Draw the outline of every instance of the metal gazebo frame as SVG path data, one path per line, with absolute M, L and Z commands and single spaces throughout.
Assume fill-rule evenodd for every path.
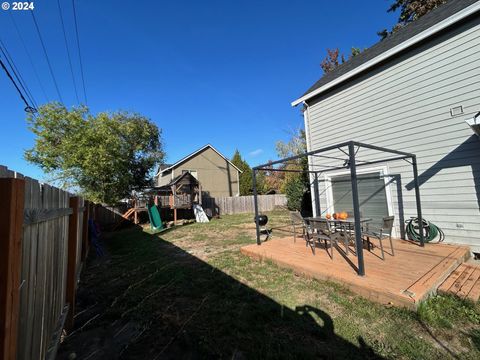
M 415 154 L 390 149 L 354 141 L 349 141 L 333 145 L 299 155 L 286 158 L 257 166 L 252 169 L 254 202 L 257 244 L 261 246 L 260 233 L 260 228 L 258 220 L 259 213 L 258 208 L 256 173 L 260 171 L 296 172 L 313 174 L 314 178 L 313 184 L 316 214 L 320 214 L 320 208 L 318 184 L 318 173 L 349 168 L 352 187 L 352 193 L 355 225 L 355 242 L 358 264 L 358 275 L 365 276 L 365 270 L 363 252 L 363 245 L 360 221 L 360 208 L 358 195 L 357 176 L 357 168 L 364 166 L 400 160 L 404 160 L 408 162 L 412 165 L 414 181 L 415 194 L 420 237 L 420 246 L 424 246 L 423 222 L 420 195 L 418 176 L 417 161 Z M 307 157 L 307 159 L 312 156 L 336 160 L 344 161 L 343 166 L 336 167 L 328 165 L 314 165 L 327 167 L 327 170 L 310 170 L 310 163 L 307 170 L 279 169 L 272 168 L 274 165 L 285 164 L 292 161 Z M 357 154 L 360 148 L 365 148 L 397 156 L 371 161 L 365 161 L 357 160 Z M 336 149 L 339 150 L 344 154 L 348 156 L 347 160 L 338 157 L 334 157 L 320 154 Z M 348 147 L 348 152 L 343 150 L 343 148 Z

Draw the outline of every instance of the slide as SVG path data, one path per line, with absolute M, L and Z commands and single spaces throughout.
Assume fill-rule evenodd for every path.
M 198 204 L 194 204 L 193 207 L 194 212 L 195 216 L 197 222 L 204 223 L 210 222 L 204 211 L 202 207 Z
M 148 213 L 151 227 L 152 230 L 159 230 L 163 229 L 163 225 L 158 209 L 156 205 L 151 205 L 153 206 L 147 206 Z

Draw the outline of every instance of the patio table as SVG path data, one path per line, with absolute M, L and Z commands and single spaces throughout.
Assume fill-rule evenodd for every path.
M 306 220 L 311 222 L 320 221 L 333 223 L 335 232 L 339 233 L 339 235 L 347 237 L 348 241 L 349 242 L 354 240 L 354 236 L 352 236 L 352 232 L 354 229 L 355 221 L 355 217 L 350 217 L 346 219 L 328 219 L 324 217 L 307 217 Z M 372 221 L 372 218 L 360 218 L 361 229 L 364 225 L 369 222 Z M 348 255 L 348 249 L 347 252 Z
M 307 217 L 306 219 L 309 221 L 324 221 L 331 222 L 335 224 L 337 223 L 351 226 L 353 229 L 353 227 L 355 223 L 355 219 L 352 217 L 345 219 L 329 219 L 322 217 Z M 362 225 L 371 221 L 373 220 L 370 218 L 360 218 L 360 224 Z

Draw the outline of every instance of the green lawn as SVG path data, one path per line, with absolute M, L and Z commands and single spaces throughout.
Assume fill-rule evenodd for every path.
M 74 332 L 66 338 L 60 349 L 59 359 L 73 358 L 75 353 L 77 359 L 210 359 L 214 358 L 237 359 L 394 358 L 424 359 L 453 358 L 480 359 L 480 306 L 449 297 L 435 297 L 421 307 L 418 313 L 374 304 L 355 295 L 338 285 L 301 278 L 291 271 L 280 269 L 271 263 L 254 261 L 241 254 L 239 249 L 242 245 L 254 242 L 254 229 L 252 215 L 233 215 L 204 224 L 191 224 L 154 235 L 133 228 L 106 235 L 105 244 L 108 254 L 104 259 L 95 259 L 92 253 L 82 276 L 78 294 L 77 313 Z M 283 227 L 289 223 L 286 212 L 269 213 L 271 227 Z M 276 236 L 289 234 L 277 228 Z

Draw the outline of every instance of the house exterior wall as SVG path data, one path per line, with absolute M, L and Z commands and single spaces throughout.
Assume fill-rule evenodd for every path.
M 157 178 L 157 186 L 164 186 L 171 182 L 173 179 L 171 170 L 167 172 L 162 172 Z
M 210 148 L 207 148 L 186 161 L 180 164 L 173 169 L 173 177 L 181 175 L 183 170 L 196 170 L 198 179 L 202 187 L 202 192 L 210 197 L 239 196 L 239 182 L 238 171 L 226 160 L 215 151 Z M 158 178 L 158 186 L 162 186 L 168 184 L 172 178 L 172 173 L 169 172 L 163 176 Z
M 473 117 L 480 109 L 480 23 L 479 15 L 398 56 L 394 59 L 310 101 L 304 115 L 307 134 L 307 142 L 311 150 L 351 140 L 417 154 L 423 216 L 439 226 L 445 233 L 447 242 L 470 244 L 473 251 L 480 251 L 480 140 L 467 125 L 464 120 Z M 391 211 L 396 220 L 396 236 L 401 235 L 399 218 L 406 220 L 416 215 L 415 198 L 411 165 L 404 160 L 371 166 L 397 178 L 390 177 L 386 182 L 387 195 L 391 200 Z M 329 194 L 328 171 L 320 174 L 320 204 L 322 213 L 331 211 L 331 202 Z M 358 160 L 379 160 L 387 154 L 363 149 L 358 152 Z M 341 166 L 341 163 L 310 156 L 309 162 L 313 169 L 320 170 L 319 164 Z M 452 116 L 451 109 L 462 105 L 463 114 Z M 339 150 L 328 154 L 346 158 Z M 367 166 L 358 169 L 366 170 Z

